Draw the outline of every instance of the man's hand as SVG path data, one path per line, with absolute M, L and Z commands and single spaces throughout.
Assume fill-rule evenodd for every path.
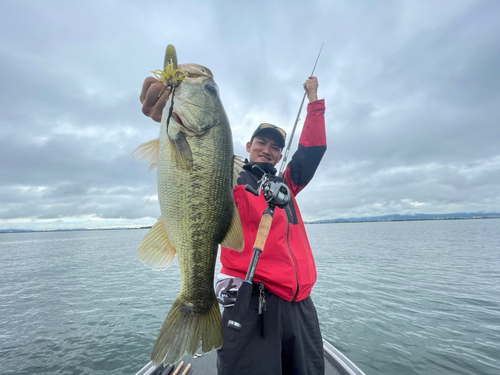
M 318 100 L 317 93 L 317 92 L 319 85 L 317 77 L 313 76 L 310 76 L 303 85 L 304 88 L 307 92 L 307 94 L 309 102 L 312 102 Z
M 163 89 L 165 88 L 165 84 L 161 83 L 156 79 L 152 77 L 147 77 L 143 84 L 142 91 L 140 96 L 140 100 L 143 106 L 142 111 L 146 116 L 150 117 L 157 122 L 161 122 L 162 113 L 171 90 L 170 88 L 167 88 L 163 94 L 159 98 L 158 96 Z

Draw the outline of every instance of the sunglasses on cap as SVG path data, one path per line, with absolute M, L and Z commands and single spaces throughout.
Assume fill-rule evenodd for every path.
M 285 140 L 286 136 L 286 132 L 282 129 L 277 126 L 267 123 L 264 123 L 260 124 L 254 133 L 255 136 L 259 131 L 266 129 L 271 129 L 276 130 Z

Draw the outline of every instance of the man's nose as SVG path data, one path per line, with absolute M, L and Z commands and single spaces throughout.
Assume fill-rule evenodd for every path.
M 270 155 L 271 153 L 271 149 L 269 145 L 268 145 L 264 147 L 263 152 Z

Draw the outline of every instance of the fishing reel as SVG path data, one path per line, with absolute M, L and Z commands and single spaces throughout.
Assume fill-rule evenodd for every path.
M 291 196 L 289 188 L 284 181 L 283 177 L 278 177 L 265 173 L 259 166 L 255 165 L 251 169 L 258 168 L 262 174 L 262 178 L 258 182 L 258 190 L 255 189 L 249 185 L 245 185 L 245 189 L 250 192 L 257 196 L 259 196 L 262 190 L 265 199 L 268 204 L 272 206 L 276 206 L 280 208 L 285 208 L 289 202 L 291 198 Z

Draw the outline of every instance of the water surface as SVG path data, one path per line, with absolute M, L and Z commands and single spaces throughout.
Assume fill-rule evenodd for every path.
M 317 263 L 318 280 L 313 293 L 324 337 L 347 355 L 368 374 L 500 374 L 500 219 L 469 220 L 306 225 Z M 157 334 L 180 287 L 179 270 L 177 262 L 166 272 L 155 272 L 142 265 L 136 255 L 136 249 L 147 230 L 0 234 L 0 361 L 3 374 L 133 374 L 147 362 Z

